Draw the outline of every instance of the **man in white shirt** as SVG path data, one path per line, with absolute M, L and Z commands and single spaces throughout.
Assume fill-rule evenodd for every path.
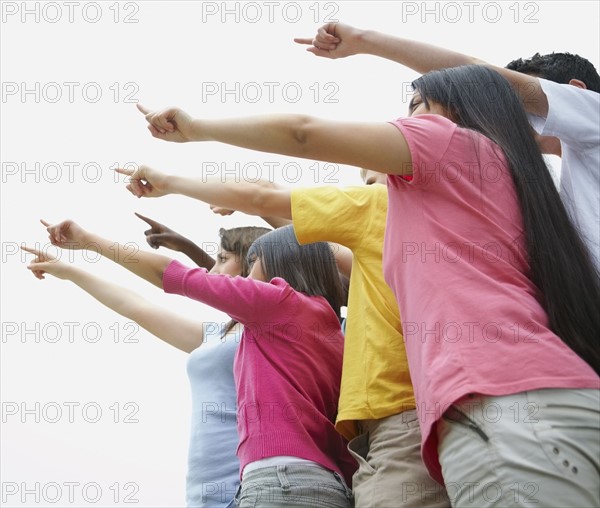
M 562 160 L 560 188 L 561 198 L 589 249 L 596 266 L 599 267 L 600 204 L 600 77 L 591 63 L 580 56 L 566 53 L 553 53 L 544 56 L 537 54 L 528 60 L 518 59 L 508 64 L 507 69 L 538 77 L 541 88 L 548 101 L 548 112 L 545 118 L 537 115 L 530 115 L 531 124 L 540 136 L 540 146 L 544 152 L 560 156 Z

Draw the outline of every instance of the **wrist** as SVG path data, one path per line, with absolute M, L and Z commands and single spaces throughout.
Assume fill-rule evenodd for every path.
M 190 239 L 183 237 L 173 239 L 172 243 L 173 247 L 172 251 L 173 250 L 180 252 L 186 255 L 194 252 L 196 246 Z
M 87 250 L 94 249 L 98 242 L 96 235 L 89 233 L 86 231 L 81 235 L 80 244 L 80 248 L 84 250 Z
M 353 45 L 355 48 L 353 54 L 372 54 L 373 40 L 375 37 L 376 32 L 369 30 L 359 29 L 355 29 L 355 32 L 352 37 L 355 40 Z
M 68 280 L 77 284 L 81 282 L 82 278 L 86 275 L 85 271 L 69 264 L 62 265 L 61 274 L 61 278 Z
M 188 141 L 194 141 L 198 142 L 203 141 L 207 141 L 208 137 L 206 135 L 206 126 L 204 121 L 200 119 L 193 119 L 191 122 L 191 135 Z
M 184 192 L 186 183 L 185 178 L 177 175 L 167 175 L 164 180 L 164 185 L 162 189 L 164 194 L 180 194 L 184 195 L 186 193 Z
M 110 246 L 107 240 L 97 235 L 93 234 L 86 234 L 83 239 L 83 244 L 81 248 L 85 250 L 98 252 L 100 255 L 108 257 L 109 248 Z
M 356 48 L 355 54 L 363 54 L 376 55 L 377 48 L 378 46 L 377 42 L 378 32 L 371 30 L 356 29 L 358 30 L 354 36 Z

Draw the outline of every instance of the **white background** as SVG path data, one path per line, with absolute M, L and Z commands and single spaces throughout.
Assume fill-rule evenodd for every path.
M 132 213 L 136 210 L 168 225 L 214 251 L 218 228 L 260 224 L 259 220 L 238 214 L 227 218 L 215 217 L 204 204 L 179 197 L 137 201 L 108 168 L 129 162 L 144 163 L 172 172 L 200 176 L 207 163 L 222 164 L 233 173 L 236 163 L 258 165 L 264 178 L 270 177 L 266 163 L 278 163 L 274 179 L 280 183 L 295 179 L 293 166 L 283 179 L 281 168 L 289 159 L 211 144 L 179 145 L 152 139 L 134 101 L 156 109 L 176 104 L 196 116 L 218 117 L 275 112 L 299 112 L 340 119 L 386 121 L 406 114 L 408 84 L 418 75 L 394 63 L 363 56 L 334 61 L 314 57 L 292 41 L 294 36 L 312 36 L 327 17 L 451 48 L 502 65 L 515 58 L 563 50 L 584 55 L 598 68 L 598 2 L 585 2 L 305 2 L 237 3 L 141 1 L 135 2 L 74 2 L 70 13 L 68 2 L 2 2 L 1 71 L 2 222 L 1 467 L 4 506 L 123 506 L 164 507 L 183 506 L 190 405 L 184 355 L 106 309 L 69 282 L 51 278 L 39 282 L 25 268 L 27 258 L 16 251 L 18 244 L 49 246 L 39 218 L 55 222 L 71 217 L 87 228 L 120 242 L 133 242 L 145 249 L 144 226 Z M 74 262 L 142 294 L 150 300 L 204 320 L 226 319 L 213 310 L 176 296 L 166 295 L 108 261 L 75 253 Z M 322 164 L 299 160 L 303 184 L 359 184 L 358 170 L 342 167 L 333 172 Z M 248 166 L 242 176 L 254 177 L 257 173 Z

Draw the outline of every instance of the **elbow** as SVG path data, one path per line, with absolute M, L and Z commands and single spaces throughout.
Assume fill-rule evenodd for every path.
M 167 268 L 171 261 L 169 258 L 165 258 L 160 265 L 155 268 L 153 276 L 151 281 L 149 278 L 149 282 L 150 282 L 162 290 L 164 290 L 164 274 Z
M 156 273 L 156 277 L 154 281 L 153 280 L 154 285 L 158 287 L 159 289 L 164 290 L 163 277 L 164 271 L 161 271 Z
M 298 115 L 295 119 L 292 128 L 291 135 L 297 150 L 296 156 L 304 158 L 310 158 L 311 152 L 311 142 L 314 137 L 313 134 L 315 124 L 314 119 L 306 115 Z
M 272 181 L 261 180 L 252 194 L 250 202 L 250 209 L 249 213 L 252 215 L 261 216 L 268 216 L 270 212 L 269 208 L 273 200 L 274 193 L 280 188 Z

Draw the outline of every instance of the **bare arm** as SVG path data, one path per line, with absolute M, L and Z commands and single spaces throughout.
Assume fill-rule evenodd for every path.
M 203 337 L 203 324 L 183 317 L 151 303 L 132 291 L 118 285 L 106 281 L 88 272 L 56 260 L 40 251 L 24 248 L 38 257 L 27 267 L 40 279 L 47 273 L 62 279 L 70 280 L 102 304 L 123 316 L 134 321 L 152 334 L 169 344 L 181 350 L 189 353 L 201 345 Z
M 135 249 L 109 240 L 98 235 L 91 234 L 88 250 L 96 250 L 103 256 L 111 260 L 125 268 L 136 275 L 144 279 L 162 289 L 163 285 L 162 279 L 163 273 L 172 260 L 168 257 Z
M 222 208 L 226 208 L 265 218 L 267 222 L 271 223 L 267 218 L 291 219 L 291 201 L 289 189 L 267 181 L 260 181 L 255 183 L 241 182 L 237 183 L 225 182 L 215 179 L 206 179 L 172 176 L 168 178 L 167 188 L 169 193 L 179 194 L 194 198 Z
M 119 314 L 136 322 L 142 327 L 163 341 L 185 352 L 189 353 L 201 345 L 203 338 L 203 326 L 201 322 L 190 320 L 151 303 L 130 290 L 103 280 L 83 270 L 75 270 L 71 280 L 81 288 L 101 303 Z
M 136 246 L 129 246 L 120 244 L 89 232 L 70 220 L 67 220 L 55 225 L 42 221 L 48 231 L 50 240 L 53 245 L 62 248 L 76 250 L 82 249 L 94 251 L 124 267 L 133 273 L 162 289 L 163 285 L 162 278 L 164 271 L 173 259 L 157 254 L 138 250 Z
M 152 136 L 169 141 L 214 141 L 259 151 L 361 167 L 384 173 L 411 175 L 411 158 L 407 143 L 401 133 L 389 123 L 336 122 L 303 115 L 274 115 L 216 120 L 194 119 L 176 107 L 158 112 L 147 112 L 146 116 Z M 142 112 L 149 111 L 140 106 Z
M 186 237 L 183 237 L 185 241 L 181 246 L 181 251 L 199 267 L 205 268 L 210 271 L 215 264 L 215 260 L 199 246 L 191 240 Z
M 194 121 L 194 139 L 201 141 L 214 141 L 259 151 L 367 168 L 386 173 L 407 174 L 410 168 L 410 153 L 402 136 L 396 128 L 387 123 L 338 122 L 302 115 L 270 115 L 264 116 L 232 119 L 212 120 L 199 119 Z
M 353 257 L 352 251 L 348 248 L 342 245 L 335 243 L 329 242 L 331 248 L 339 271 L 340 272 L 347 277 L 350 278 L 351 274 Z
M 269 217 L 261 217 L 262 219 L 274 229 L 275 229 L 286 226 L 292 224 L 292 221 L 289 219 L 279 217 L 271 216 Z
M 291 224 L 291 220 L 284 218 L 272 216 L 267 217 L 261 216 L 262 219 L 270 226 L 275 229 Z M 225 208 L 214 205 L 210 205 L 210 209 L 216 214 L 225 216 L 233 214 L 237 210 L 229 209 Z
M 423 74 L 435 70 L 472 64 L 485 65 L 498 72 L 506 78 L 521 97 L 527 111 L 546 118 L 548 111 L 548 102 L 537 78 L 532 76 L 489 64 L 477 58 L 421 42 L 402 38 L 370 30 L 364 30 L 340 23 L 329 23 L 319 28 L 314 38 L 295 38 L 296 43 L 309 45 L 308 51 L 318 56 L 333 59 L 359 54 L 369 54 L 394 61 Z
M 319 28 L 314 38 L 294 38 L 296 43 L 310 45 L 306 50 L 317 56 L 332 59 L 336 59 L 359 54 L 368 54 L 391 60 L 406 66 L 422 74 L 433 70 L 464 65 L 485 63 L 472 57 L 424 43 L 390 35 L 371 30 L 365 30 L 341 23 L 329 23 Z
M 197 265 L 210 271 L 215 264 L 215 260 L 207 253 L 190 239 L 172 230 L 166 226 L 136 212 L 135 215 L 148 224 L 151 228 L 144 232 L 147 242 L 152 248 L 157 249 L 162 246 L 183 253 L 187 256 Z
M 274 228 L 285 226 L 291 223 L 291 191 L 287 188 L 281 187 L 271 182 L 263 181 L 256 183 L 229 183 L 214 179 L 194 178 L 169 175 L 143 165 L 136 170 L 118 169 L 120 173 L 130 176 L 129 190 L 138 197 L 155 197 L 170 194 L 179 194 L 194 198 L 209 203 L 227 213 L 233 210 L 238 210 L 248 214 L 261 216 Z M 331 244 L 340 271 L 349 278 L 352 262 L 352 250 L 337 244 Z M 140 215 L 135 214 L 151 225 L 156 223 Z
M 291 203 L 290 190 L 268 181 L 250 182 L 224 182 L 217 178 L 210 179 L 170 175 L 144 165 L 135 170 L 117 169 L 119 173 L 130 176 L 130 182 L 126 188 L 138 197 L 157 197 L 172 194 L 178 194 L 197 199 L 218 208 L 217 213 L 231 213 L 231 211 L 239 211 L 252 215 L 260 216 L 270 223 L 270 219 L 279 226 L 287 224 L 291 217 Z

